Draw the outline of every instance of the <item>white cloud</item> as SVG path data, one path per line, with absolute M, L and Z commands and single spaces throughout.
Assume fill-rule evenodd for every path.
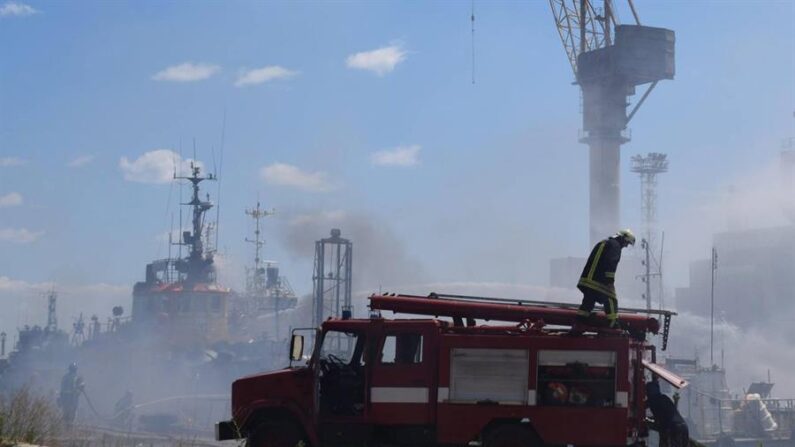
M 4 157 L 0 159 L 0 167 L 10 167 L 23 165 L 27 163 L 27 160 L 23 159 L 19 157 Z
M 276 163 L 263 167 L 260 172 L 261 176 L 267 183 L 275 185 L 291 187 L 307 191 L 316 192 L 327 192 L 333 190 L 334 186 L 329 182 L 326 172 L 306 172 L 295 166 L 282 163 Z
M 0 241 L 24 244 L 33 242 L 39 239 L 44 233 L 43 231 L 32 231 L 25 228 L 0 228 Z
M 22 280 L 17 280 L 10 278 L 6 276 L 0 276 L 0 291 L 7 291 L 16 292 L 35 287 L 41 289 L 46 290 L 47 286 L 42 284 L 36 285 L 27 282 Z
M 183 174 L 188 174 L 190 169 L 191 159 L 182 159 L 178 153 L 168 149 L 157 149 L 144 153 L 135 160 L 131 160 L 126 157 L 121 158 L 119 164 L 124 176 L 125 180 L 134 182 L 156 184 L 172 182 L 175 171 L 178 175 Z M 202 166 L 201 162 L 195 162 L 197 165 Z
M 347 57 L 346 63 L 349 68 L 359 69 L 372 71 L 381 76 L 394 70 L 395 66 L 406 59 L 406 53 L 400 45 L 392 45 L 369 51 L 356 53 Z
M 268 66 L 264 67 L 242 71 L 234 85 L 239 87 L 259 84 L 275 80 L 289 79 L 299 74 L 299 72 L 287 69 L 280 66 Z
M 371 155 L 371 163 L 378 166 L 392 166 L 407 167 L 414 166 L 419 164 L 419 153 L 422 147 L 418 145 L 411 145 L 409 146 L 400 146 L 390 149 L 381 150 L 376 152 Z
M 200 63 L 196 64 L 189 62 L 168 67 L 152 76 L 152 80 L 161 81 L 190 82 L 204 80 L 209 78 L 220 71 L 220 67 L 216 65 Z
M 23 17 L 32 15 L 38 13 L 39 11 L 32 7 L 26 4 L 10 1 L 0 6 L 0 17 Z
M 71 160 L 67 163 L 67 167 L 74 168 L 78 168 L 84 166 L 88 164 L 94 160 L 94 155 L 83 155 Z
M 22 195 L 16 192 L 12 192 L 5 195 L 0 196 L 0 208 L 6 207 L 17 206 L 23 204 L 23 200 Z

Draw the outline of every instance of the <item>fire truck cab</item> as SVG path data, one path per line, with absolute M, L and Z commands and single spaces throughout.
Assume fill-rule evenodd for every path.
M 431 297 L 371 295 L 371 309 L 417 314 L 452 317 L 452 322 L 438 319 L 384 319 L 377 315 L 369 319 L 328 319 L 317 333 L 312 355 L 306 365 L 238 379 L 232 386 L 232 420 L 216 424 L 217 440 L 246 438 L 249 446 L 292 447 L 301 442 L 314 446 L 399 445 L 482 445 L 486 447 L 562 445 L 593 446 L 644 445 L 648 433 L 644 400 L 645 366 L 680 388 L 686 383 L 653 363 L 654 347 L 644 340 L 646 331 L 658 332 L 657 319 L 621 313 L 627 332 L 600 328 L 605 322 L 593 317 L 589 327 L 573 333 L 562 322 L 573 321 L 575 310 L 563 307 L 447 298 L 432 293 Z M 295 334 L 291 347 L 291 359 L 301 359 L 304 338 Z M 519 323 L 477 326 L 476 318 Z

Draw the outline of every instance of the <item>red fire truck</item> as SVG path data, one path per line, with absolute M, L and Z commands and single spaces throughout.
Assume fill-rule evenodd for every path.
M 593 315 L 586 325 L 576 324 L 576 309 L 571 305 L 432 294 L 426 297 L 381 294 L 370 296 L 371 319 L 329 318 L 316 333 L 314 350 L 306 365 L 242 378 L 232 384 L 232 419 L 216 424 L 217 440 L 246 438 L 249 446 L 266 447 L 381 445 L 480 445 L 486 447 L 525 447 L 551 445 L 602 446 L 644 445 L 647 434 L 644 382 L 653 374 L 679 388 L 687 382 L 655 364 L 655 348 L 645 338 L 660 331 L 660 321 L 644 311 L 620 310 L 621 330 L 609 329 L 603 315 Z M 303 336 L 294 333 L 290 355 L 292 361 L 302 360 Z M 672 311 L 654 314 L 662 319 L 664 350 Z M 391 319 L 381 318 L 380 311 L 432 317 Z

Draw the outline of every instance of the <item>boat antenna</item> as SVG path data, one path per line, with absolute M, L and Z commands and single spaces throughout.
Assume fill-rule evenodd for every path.
M 217 190 L 216 199 L 217 203 L 216 208 L 216 217 L 215 244 L 216 250 L 218 249 L 219 227 L 220 219 L 221 179 L 218 174 L 222 173 L 223 165 L 223 159 L 225 140 L 226 114 L 226 108 L 224 108 L 222 124 L 221 140 L 218 171 L 216 171 L 215 176 L 217 180 Z
M 179 227 L 178 240 L 182 243 L 183 216 L 182 206 L 179 206 Z M 182 140 L 180 137 L 179 154 L 179 176 L 181 176 L 181 170 L 183 158 Z M 180 204 L 183 203 L 183 188 L 184 182 L 179 182 L 180 200 Z M 182 245 L 180 242 L 178 250 L 178 256 L 181 260 L 182 256 Z M 178 176 L 176 173 L 174 176 L 174 180 L 177 181 Z M 177 166 L 175 166 L 175 173 L 177 170 Z

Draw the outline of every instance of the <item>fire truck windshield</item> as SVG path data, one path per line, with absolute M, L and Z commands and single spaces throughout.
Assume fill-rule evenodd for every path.
M 355 333 L 331 330 L 324 334 L 319 356 L 321 361 L 349 365 L 355 361 L 355 354 L 358 350 L 356 348 L 358 343 L 359 335 Z

